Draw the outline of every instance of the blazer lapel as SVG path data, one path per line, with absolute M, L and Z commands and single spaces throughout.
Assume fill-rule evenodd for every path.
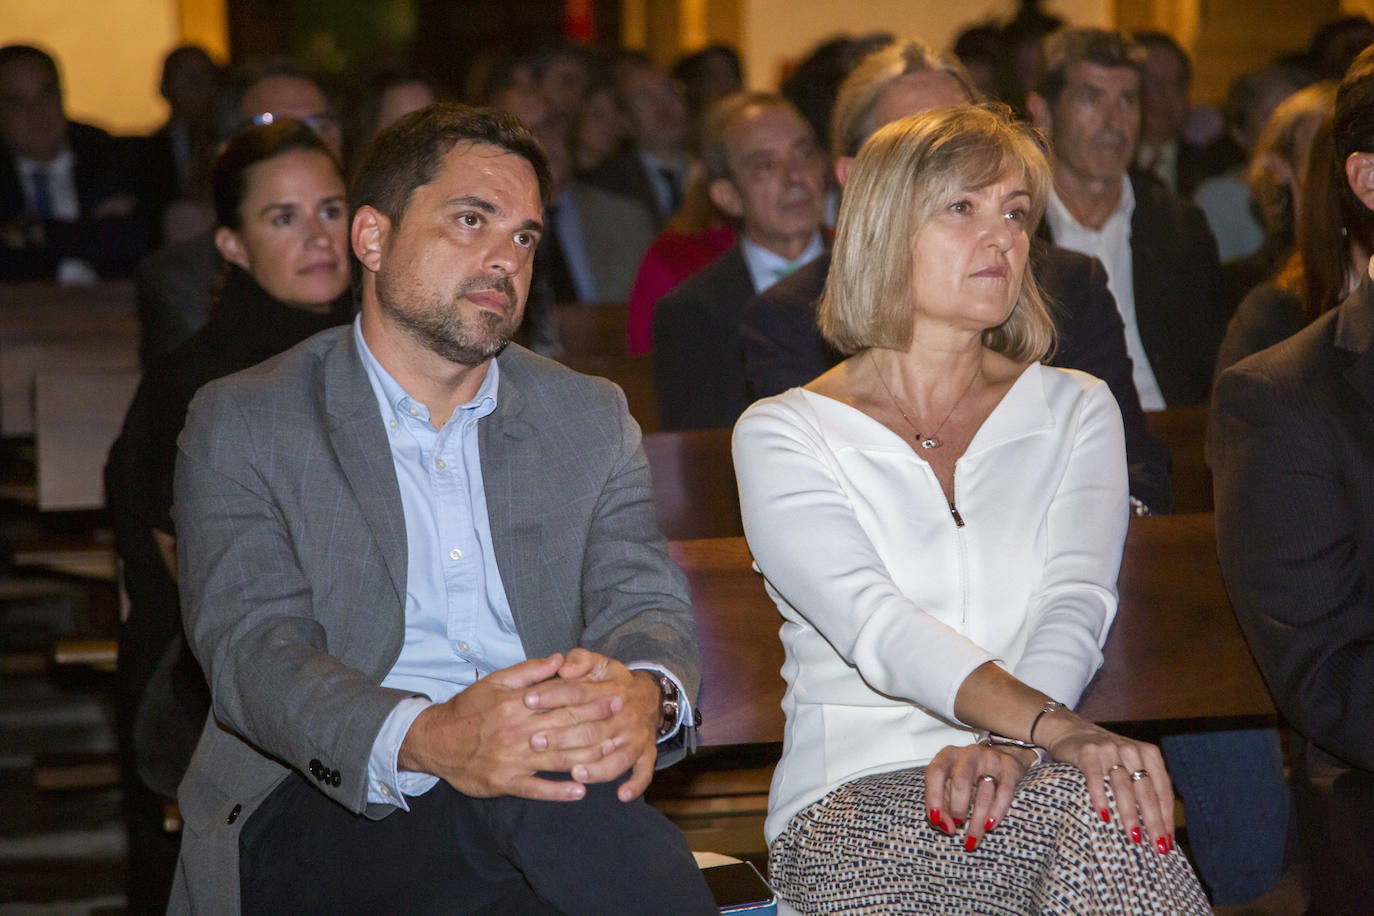
M 368 381 L 350 325 L 343 345 L 330 349 L 325 359 L 325 394 L 329 423 L 329 437 L 353 495 L 378 545 L 401 606 L 405 604 L 407 561 L 403 507 L 391 453 L 378 412 L 376 397 Z
M 516 627 L 526 652 L 532 657 L 554 651 L 552 635 L 540 628 L 541 615 L 527 613 L 527 609 L 538 609 L 543 598 L 539 579 L 541 522 L 536 490 L 541 460 L 537 431 L 524 418 L 528 400 L 503 360 L 495 411 L 479 424 L 479 450 L 488 517 L 497 564 Z

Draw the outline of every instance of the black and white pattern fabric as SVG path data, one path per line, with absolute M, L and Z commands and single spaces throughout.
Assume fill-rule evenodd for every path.
M 1065 763 L 1034 766 L 1021 780 L 1008 816 L 970 852 L 965 852 L 963 835 L 947 836 L 926 820 L 924 767 L 862 777 L 845 784 L 796 814 L 770 847 L 770 884 L 800 914 L 1063 914 L 1156 914 L 1174 916 L 1212 913 L 1193 870 L 1180 849 L 1162 856 L 1148 843 L 1132 843 L 1121 825 L 1112 799 L 1112 821 L 1105 824 L 1092 809 L 1081 770 Z

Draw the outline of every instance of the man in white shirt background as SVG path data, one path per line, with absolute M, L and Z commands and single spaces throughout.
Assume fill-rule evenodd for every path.
M 1213 364 L 1227 320 L 1220 303 L 1220 271 L 1216 244 L 1200 211 L 1156 180 L 1128 169 L 1136 152 L 1141 120 L 1141 50 L 1118 32 L 1096 29 L 1069 29 L 1046 40 L 1044 71 L 1027 104 L 1035 123 L 1051 138 L 1054 185 L 1042 230 L 1055 244 L 1098 257 L 1106 267 L 1110 288 L 1125 324 L 1128 350 L 1134 362 L 1134 381 L 1145 410 L 1206 403 L 1210 390 Z

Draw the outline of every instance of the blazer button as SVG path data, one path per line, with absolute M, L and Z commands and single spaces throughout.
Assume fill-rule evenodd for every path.
M 331 773 L 330 780 L 331 786 L 336 788 L 340 786 L 341 778 L 339 771 L 336 770 Z
M 226 824 L 231 825 L 235 823 L 242 809 L 241 804 L 236 804 L 232 809 L 226 819 Z
M 322 770 L 322 763 L 317 759 L 312 759 L 308 765 L 309 772 L 318 779 Z

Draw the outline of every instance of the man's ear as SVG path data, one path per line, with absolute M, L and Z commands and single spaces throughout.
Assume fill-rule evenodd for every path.
M 248 256 L 247 251 L 238 232 L 225 226 L 221 226 L 216 229 L 214 236 L 214 243 L 220 254 L 226 261 L 243 269 L 251 272 L 251 262 Z
M 847 155 L 837 158 L 834 164 L 834 174 L 838 184 L 842 189 L 846 184 L 855 158 Z
M 717 208 L 732 218 L 743 219 L 743 208 L 740 196 L 733 182 L 727 178 L 713 179 L 708 185 L 708 195 Z
M 1037 92 L 1032 91 L 1027 96 L 1026 105 L 1034 126 L 1044 133 L 1047 138 L 1051 137 L 1052 125 L 1052 118 L 1051 107 L 1046 99 Z
M 1374 153 L 1356 152 L 1349 155 L 1345 162 L 1345 171 L 1348 183 L 1358 199 L 1369 209 L 1374 210 Z
M 358 209 L 351 226 L 351 244 L 355 255 L 365 270 L 376 273 L 380 268 L 384 246 L 391 227 L 389 219 L 370 206 L 365 205 Z

